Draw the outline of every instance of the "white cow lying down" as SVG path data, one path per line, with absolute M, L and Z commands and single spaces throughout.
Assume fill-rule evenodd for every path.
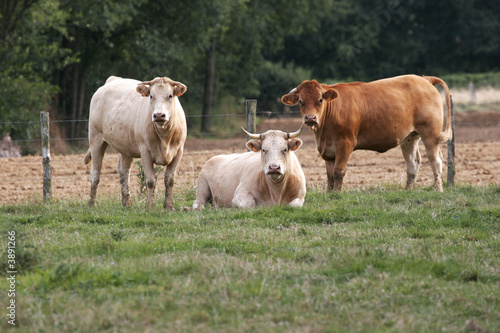
M 248 208 L 257 206 L 286 205 L 302 207 L 306 193 L 305 176 L 294 151 L 301 147 L 302 141 L 296 137 L 300 134 L 302 127 L 296 133 L 287 133 L 276 130 L 270 130 L 262 134 L 250 134 L 243 129 L 252 140 L 248 141 L 246 145 L 252 152 L 236 154 L 214 156 L 206 162 L 201 171 L 197 180 L 196 199 L 193 205 L 193 209 L 203 209 L 206 203 L 210 201 L 217 207 L 233 207 Z

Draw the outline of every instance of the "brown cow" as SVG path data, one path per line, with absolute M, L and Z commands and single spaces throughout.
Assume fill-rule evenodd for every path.
M 445 82 L 436 77 L 421 77 L 414 75 L 405 75 L 366 83 L 362 82 L 330 85 L 320 84 L 316 80 L 304 81 L 281 99 L 284 104 L 289 105 L 299 104 L 304 121 L 314 132 L 318 151 L 326 163 L 328 182 L 328 190 L 340 191 L 349 157 L 354 150 L 361 149 L 383 152 L 400 145 L 407 165 L 407 189 L 412 189 L 421 163 L 418 142 L 422 138 L 434 175 L 436 191 L 443 191 L 442 182 L 442 163 L 439 143 L 450 139 L 452 135 L 451 128 L 451 112 L 449 91 Z M 441 86 L 446 93 L 447 117 L 446 127 L 443 133 L 443 102 L 438 90 L 432 86 L 437 84 Z
M 156 184 L 156 176 L 154 170 L 154 164 L 165 165 L 165 183 L 166 189 L 164 207 L 168 209 L 174 209 L 174 202 L 172 192 L 175 171 L 182 157 L 187 133 L 186 118 L 178 97 L 184 94 L 187 89 L 185 85 L 167 78 L 159 78 L 146 82 L 112 76 L 97 90 L 91 99 L 89 119 L 89 143 L 90 147 L 83 163 L 88 164 L 92 159 L 91 178 L 91 188 L 89 206 L 94 205 L 97 188 L 99 182 L 103 156 L 108 144 L 120 153 L 118 168 L 120 177 L 122 196 L 122 205 L 130 205 L 130 194 L 129 187 L 130 169 L 134 158 L 141 158 L 147 187 L 147 207 L 152 208 L 154 204 L 154 192 Z

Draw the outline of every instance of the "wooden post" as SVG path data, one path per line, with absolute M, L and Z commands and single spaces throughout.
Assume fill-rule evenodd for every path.
M 257 100 L 246 100 L 245 103 L 246 109 L 247 123 L 246 130 L 251 133 L 255 133 L 256 131 L 256 116 L 257 104 Z M 247 138 L 248 142 L 249 138 Z
M 448 166 L 447 179 L 448 187 L 454 186 L 454 179 L 456 171 L 455 168 L 455 161 L 454 163 L 455 155 L 455 141 L 454 118 L 454 111 L 452 97 L 450 94 L 451 114 L 451 118 L 452 138 L 448 141 L 447 145 L 448 157 Z
M 43 168 L 43 194 L 44 202 L 47 203 L 51 198 L 52 194 L 51 187 L 52 169 L 50 163 L 51 160 L 50 155 L 50 146 L 49 123 L 49 113 L 44 111 L 40 112 L 41 126 L 41 138 L 42 146 Z
M 469 88 L 470 102 L 471 105 L 475 105 L 476 103 L 476 97 L 475 90 L 473 82 L 469 82 L 468 87 Z

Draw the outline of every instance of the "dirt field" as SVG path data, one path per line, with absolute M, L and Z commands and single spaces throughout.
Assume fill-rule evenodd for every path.
M 480 113 L 463 113 L 455 115 L 456 157 L 456 172 L 455 182 L 476 185 L 500 184 L 500 112 Z M 367 151 L 355 151 L 350 158 L 344 182 L 344 189 L 362 188 L 393 183 L 404 185 L 405 179 L 405 165 L 401 152 L 398 147 L 383 154 Z M 27 156 L 19 158 L 0 158 L 0 204 L 6 204 L 42 200 L 42 160 L 40 156 Z M 176 180 L 176 191 L 184 191 L 194 186 L 199 172 L 205 161 L 214 155 L 246 151 L 244 134 L 228 139 L 220 140 L 191 138 L 187 141 L 184 156 Z M 86 200 L 90 187 L 90 165 L 83 165 L 83 153 L 74 155 L 52 155 L 53 178 L 52 183 L 52 191 L 54 199 L 82 198 Z M 310 129 L 305 129 L 301 135 L 304 144 L 297 154 L 305 172 L 308 186 L 314 188 L 324 188 L 326 177 L 324 163 L 315 149 L 314 137 Z M 108 152 L 105 157 L 97 198 L 110 195 L 119 198 L 119 178 L 117 170 L 118 154 Z M 258 131 L 264 131 L 271 128 L 294 131 L 300 126 L 301 119 L 296 118 L 285 118 L 281 119 L 264 119 L 259 124 Z M 432 185 L 432 172 L 427 160 L 422 144 L 419 149 L 424 160 L 416 183 L 417 187 Z M 143 196 L 139 195 L 139 185 L 135 163 L 131 173 L 131 189 L 135 202 L 143 200 Z M 163 178 L 160 174 L 157 192 L 163 192 Z M 444 160 L 448 159 L 446 145 L 442 144 Z M 447 167 L 445 163 L 443 180 L 446 179 Z

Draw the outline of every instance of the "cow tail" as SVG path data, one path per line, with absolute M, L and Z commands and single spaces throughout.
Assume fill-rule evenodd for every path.
M 86 164 L 90 163 L 91 159 L 92 159 L 90 150 L 90 148 L 84 158 L 84 164 Z
M 426 79 L 433 85 L 440 85 L 443 89 L 445 93 L 445 98 L 447 110 L 447 114 L 446 127 L 444 131 L 440 133 L 439 140 L 442 141 L 449 141 L 452 137 L 451 113 L 451 100 L 448 86 L 444 81 L 437 77 L 423 76 Z

